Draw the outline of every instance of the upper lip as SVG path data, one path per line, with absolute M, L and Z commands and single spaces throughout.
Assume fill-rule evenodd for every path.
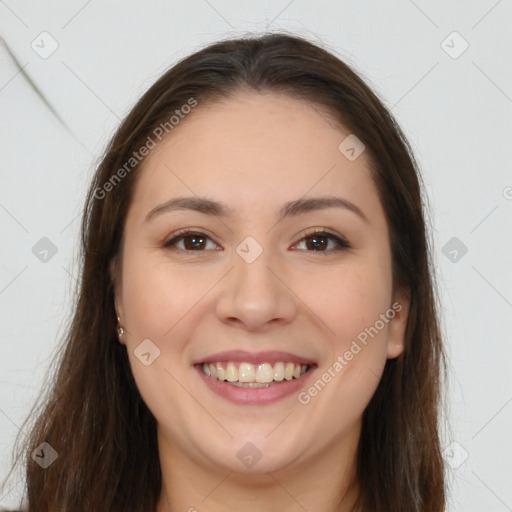
M 195 361 L 193 364 L 208 363 L 213 363 L 221 361 L 246 362 L 253 364 L 257 364 L 267 362 L 272 364 L 278 362 L 292 362 L 298 364 L 313 365 L 317 363 L 312 359 L 308 358 L 288 352 L 282 351 L 268 351 L 252 352 L 240 350 L 230 350 L 209 355 Z

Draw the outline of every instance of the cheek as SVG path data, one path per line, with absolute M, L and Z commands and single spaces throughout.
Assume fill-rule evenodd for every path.
M 386 362 L 387 340 L 390 318 L 389 314 L 391 291 L 391 278 L 385 257 L 380 262 L 375 260 L 344 268 L 324 276 L 316 275 L 314 279 L 308 280 L 308 303 L 322 321 L 324 333 L 328 330 L 331 335 L 326 337 L 328 349 L 317 378 L 323 378 L 330 390 L 326 394 L 325 398 L 338 403 L 345 410 L 359 411 L 368 402 L 376 388 Z M 336 410 L 329 413 L 336 416 Z
M 138 389 L 144 401 L 160 424 L 173 425 L 177 429 L 185 429 L 191 409 L 190 399 L 179 384 L 186 382 L 188 369 L 179 362 L 183 359 L 187 336 L 187 330 L 190 326 L 187 314 L 198 299 L 194 286 L 190 286 L 190 279 L 185 278 L 185 273 L 170 270 L 160 263 L 134 250 L 123 262 L 123 301 L 127 327 L 126 345 L 132 373 Z M 139 359 L 141 342 L 150 339 L 156 349 L 149 345 L 151 363 L 146 365 Z M 181 411 L 178 416 L 175 411 Z
M 387 267 L 376 262 L 369 261 L 329 271 L 312 275 L 305 281 L 301 296 L 305 298 L 305 302 L 323 323 L 325 328 L 329 331 L 341 350 L 347 340 L 355 338 L 361 332 L 373 325 L 390 306 L 391 288 L 391 281 Z
M 200 283 L 194 284 L 191 280 L 191 275 L 185 271 L 181 272 L 179 268 L 171 269 L 157 259 L 146 256 L 141 253 L 136 255 L 135 252 L 123 262 L 123 300 L 125 307 L 125 314 L 130 332 L 137 338 L 153 338 L 162 342 L 174 334 L 174 328 L 200 298 L 200 292 L 204 293 L 207 288 L 207 283 Z
M 386 261 L 380 262 L 375 261 L 344 269 L 335 276 L 331 274 L 322 279 L 311 280 L 308 296 L 315 307 L 315 312 L 321 312 L 322 319 L 331 332 L 328 357 L 323 361 L 311 386 L 302 397 L 303 402 L 310 401 L 327 423 L 334 425 L 350 424 L 360 417 L 374 393 L 377 387 L 386 362 L 387 336 L 391 317 L 389 314 L 391 290 L 391 280 Z
M 127 328 L 126 344 L 134 377 L 143 396 L 149 405 L 161 398 L 168 404 L 173 402 L 178 403 L 183 395 L 182 390 L 177 382 L 184 382 L 190 378 L 191 367 L 190 362 L 190 341 L 205 315 L 205 309 L 214 307 L 204 297 L 220 277 L 214 271 L 195 272 L 189 268 L 181 267 L 134 249 L 123 263 L 123 299 Z M 158 357 L 147 367 L 143 366 L 134 354 L 142 341 L 147 339 L 151 340 L 157 348 Z

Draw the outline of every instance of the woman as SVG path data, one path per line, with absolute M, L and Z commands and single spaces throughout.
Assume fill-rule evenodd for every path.
M 27 489 L 26 511 L 173 512 L 179 510 L 298 510 L 395 512 L 439 512 L 445 509 L 445 481 L 438 425 L 445 357 L 440 334 L 417 165 L 403 133 L 379 99 L 349 67 L 331 53 L 299 37 L 280 33 L 218 42 L 186 58 L 169 70 L 146 92 L 121 125 L 109 145 L 91 184 L 82 222 L 83 270 L 75 313 L 47 404 L 38 415 L 25 448 Z

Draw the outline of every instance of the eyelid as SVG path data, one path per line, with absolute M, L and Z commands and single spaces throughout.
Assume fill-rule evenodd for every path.
M 292 247 L 295 246 L 314 235 L 321 235 L 334 241 L 336 245 L 334 249 L 319 251 L 314 251 L 302 250 L 307 254 L 312 253 L 327 256 L 352 249 L 352 244 L 348 241 L 346 237 L 339 233 L 328 228 L 320 226 L 308 228 L 298 235 L 300 237 L 298 241 L 294 243 Z
M 209 235 L 209 234 L 193 228 L 184 228 L 174 233 L 167 239 L 163 242 L 162 246 L 165 248 L 174 248 L 172 244 L 179 241 L 186 236 L 198 235 L 207 238 L 212 241 L 215 245 L 219 245 L 213 241 L 213 237 Z M 206 252 L 204 251 L 182 251 L 185 252 Z
M 303 238 L 317 234 L 324 234 L 331 235 L 336 238 L 340 239 L 346 246 L 350 245 L 346 237 L 341 234 L 326 227 L 318 226 L 308 228 L 297 235 L 301 237 L 298 241 L 302 241 Z
M 323 251 L 303 251 L 306 252 L 328 254 L 342 250 L 350 249 L 352 246 L 348 240 L 342 235 L 328 228 L 320 226 L 315 226 L 306 229 L 298 234 L 299 239 L 294 243 L 292 247 L 297 245 L 305 239 L 314 235 L 323 235 L 334 240 L 337 245 L 338 246 L 334 249 Z M 207 238 L 216 245 L 218 245 L 209 234 L 193 228 L 184 228 L 172 234 L 162 245 L 163 247 L 177 250 L 188 253 L 199 252 L 197 253 L 206 252 L 206 250 L 195 251 L 178 249 L 173 245 L 188 235 L 190 236 L 197 235 Z

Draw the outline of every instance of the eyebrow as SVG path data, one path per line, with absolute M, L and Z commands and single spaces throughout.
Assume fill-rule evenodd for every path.
M 358 216 L 365 222 L 370 224 L 369 220 L 359 207 L 347 200 L 336 196 L 320 196 L 322 197 L 302 198 L 286 203 L 281 209 L 278 214 L 279 221 L 287 217 L 295 216 L 306 213 L 331 208 L 341 208 L 352 212 Z M 171 199 L 153 208 L 146 216 L 145 220 L 146 222 L 161 214 L 178 210 L 192 210 L 203 214 L 215 216 L 226 217 L 233 216 L 234 211 L 225 204 L 220 202 L 201 197 L 194 197 L 179 197 Z

